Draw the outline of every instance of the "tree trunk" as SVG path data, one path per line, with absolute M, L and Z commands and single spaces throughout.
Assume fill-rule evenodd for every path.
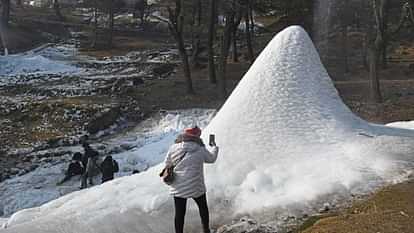
M 4 27 L 8 27 L 10 18 L 10 0 L 1 0 L 2 6 L 2 20 L 1 18 Z
M 363 65 L 366 71 L 369 71 L 369 67 L 368 60 L 369 59 L 368 54 L 368 46 L 369 42 L 368 37 L 368 33 L 365 33 L 363 38 L 362 49 L 362 55 L 361 53 L 363 60 Z
M 202 5 L 201 0 L 195 0 L 195 2 L 193 2 L 194 6 L 193 11 L 193 19 L 194 23 L 193 24 L 195 29 L 193 29 L 192 43 L 193 51 L 192 58 L 191 58 L 193 66 L 196 67 L 199 65 L 198 58 L 200 51 L 201 42 L 202 24 Z
M 251 10 L 250 11 L 251 6 L 250 4 L 250 0 L 248 0 L 246 12 L 245 10 L 245 25 L 246 41 L 248 52 L 248 58 L 251 63 L 253 63 L 254 59 L 254 54 L 252 42 L 251 28 L 250 24 L 251 20 L 250 16 Z
M 385 12 L 385 8 L 387 5 L 387 0 L 373 0 L 373 6 L 376 25 L 376 33 L 375 46 L 377 54 L 378 55 L 382 54 L 385 42 L 385 30 L 386 24 L 385 20 L 386 20 Z
M 388 1 L 384 1 L 383 10 L 383 18 L 382 22 L 383 26 L 382 25 L 383 32 L 382 30 L 383 37 L 382 52 L 382 68 L 385 69 L 387 68 L 387 56 L 388 38 L 387 32 L 388 28 L 388 16 L 389 14 Z
M 55 12 L 56 15 L 60 21 L 65 21 L 65 19 L 63 15 L 61 13 L 60 7 L 59 0 L 53 0 L 53 8 Z
M 214 57 L 215 55 L 213 45 L 214 47 L 214 38 L 216 33 L 216 29 L 215 25 L 216 21 L 216 0 L 210 0 L 210 10 L 209 21 L 208 40 L 207 44 L 208 50 L 208 63 L 209 75 L 209 79 L 211 83 L 215 84 L 217 83 L 215 65 Z
M 138 9 L 140 13 L 140 26 L 145 32 L 146 23 L 147 13 L 149 6 L 147 2 L 147 0 L 139 0 L 137 4 L 138 4 Z
M 114 20 L 114 0 L 110 0 L 109 11 L 109 33 L 108 48 L 112 48 L 113 44 L 113 38 Z
M 396 29 L 393 33 L 394 34 L 398 33 L 405 23 L 408 17 L 409 18 L 408 14 L 409 16 L 410 12 L 409 14 L 409 8 L 408 8 L 410 4 L 409 3 L 405 3 L 402 7 L 402 9 L 400 19 L 398 25 Z
M 248 0 L 248 7 L 250 19 L 250 28 L 251 26 L 250 30 L 252 39 L 252 41 L 254 36 L 255 30 L 254 13 L 253 9 L 254 1 L 255 0 Z
M 370 84 L 371 92 L 371 100 L 377 103 L 382 103 L 382 96 L 381 96 L 379 80 L 378 75 L 378 65 L 380 57 L 382 53 L 382 49 L 384 48 L 384 11 L 387 4 L 387 0 L 372 0 L 376 26 L 376 36 L 375 40 L 372 44 L 369 49 L 369 65 L 371 85 Z
M 3 22 L 0 21 L 0 37 L 3 48 L 4 53 L 2 54 L 5 56 L 9 55 L 8 54 L 8 48 L 7 41 L 5 37 L 5 36 L 7 33 L 6 34 L 6 30 L 3 25 Z
M 190 94 L 194 94 L 194 90 L 193 88 L 191 75 L 190 66 L 188 59 L 188 56 L 185 49 L 184 41 L 181 34 L 178 39 L 177 42 L 178 48 L 183 64 L 183 70 L 187 85 L 187 93 Z
M 231 38 L 232 44 L 232 54 L 233 62 L 237 63 L 238 62 L 239 62 L 238 56 L 237 39 L 237 35 L 238 29 L 242 19 L 243 15 L 243 10 L 244 9 L 240 8 L 236 19 L 232 27 L 233 27 Z
M 233 62 L 235 63 L 239 62 L 238 56 L 237 43 L 237 30 L 233 30 L 233 33 L 231 37 L 232 43 L 232 54 Z
M 194 94 L 194 90 L 193 88 L 191 74 L 190 67 L 188 59 L 188 56 L 186 52 L 184 39 L 183 35 L 184 21 L 184 16 L 182 12 L 182 0 L 175 0 L 175 8 L 174 12 L 171 8 L 168 8 L 169 16 L 169 21 L 168 25 L 171 33 L 177 42 L 177 46 L 179 51 L 182 62 L 184 75 L 187 83 L 187 94 Z
M 343 26 L 342 29 L 342 48 L 343 64 L 344 72 L 347 73 L 349 72 L 348 53 L 348 31 L 347 26 Z
M 92 48 L 96 48 L 97 47 L 98 33 L 98 8 L 97 1 L 99 0 L 94 0 L 93 4 L 94 4 L 93 12 L 94 18 L 94 31 L 93 40 L 91 46 Z
M 370 99 L 375 103 L 380 103 L 382 102 L 382 98 L 380 89 L 380 85 L 377 71 L 378 65 L 378 61 L 379 55 L 377 50 L 375 47 L 371 46 L 368 51 L 369 55 L 368 54 L 369 59 L 370 81 Z
M 226 72 L 227 60 L 229 51 L 230 43 L 231 36 L 234 24 L 234 13 L 235 12 L 231 11 L 226 14 L 226 22 L 221 42 L 221 51 L 219 59 L 219 65 L 218 69 L 219 77 L 219 83 L 220 97 L 224 99 L 227 98 L 227 87 Z

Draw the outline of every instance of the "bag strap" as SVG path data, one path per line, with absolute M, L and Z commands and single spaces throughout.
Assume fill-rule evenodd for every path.
M 183 155 L 172 164 L 173 167 L 177 166 L 184 158 L 187 153 L 187 150 Z

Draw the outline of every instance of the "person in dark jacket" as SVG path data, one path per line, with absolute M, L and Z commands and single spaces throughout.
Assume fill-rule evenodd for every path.
M 85 141 L 81 144 L 84 149 L 84 154 L 82 157 L 82 164 L 84 165 L 85 169 L 85 170 L 82 176 L 81 182 L 81 186 L 80 188 L 82 189 L 87 187 L 87 182 L 89 179 L 89 184 L 93 186 L 93 179 L 92 179 L 94 175 L 97 175 L 97 170 L 99 171 L 100 170 L 97 164 L 97 160 L 99 155 L 99 153 L 95 150 Z
M 112 158 L 112 156 L 106 156 L 104 160 L 101 165 L 102 177 L 102 183 L 109 181 L 114 179 L 114 173 L 118 172 L 119 171 L 119 167 L 117 161 Z
M 84 170 L 84 167 L 80 160 L 82 155 L 78 152 L 77 152 L 73 155 L 72 159 L 71 163 L 70 163 L 63 179 L 56 184 L 59 185 L 60 185 L 69 180 L 74 176 L 83 174 Z

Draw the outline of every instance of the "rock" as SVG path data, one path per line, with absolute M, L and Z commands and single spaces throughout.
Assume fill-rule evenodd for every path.
M 9 171 L 10 175 L 17 175 L 20 171 L 20 169 L 16 168 L 11 168 Z
M 53 138 L 48 140 L 47 143 L 49 147 L 54 147 L 61 146 L 63 145 L 62 140 L 65 138 L 59 137 L 57 138 Z
M 296 220 L 296 217 L 294 216 L 288 215 L 290 216 L 287 216 L 283 217 L 283 221 L 286 222 L 290 222 Z
M 124 151 L 133 149 L 136 145 L 133 143 L 122 143 L 121 145 L 120 143 L 120 148 Z
M 330 211 L 331 207 L 330 203 L 324 203 L 322 208 L 320 210 L 319 208 L 319 213 L 325 213 L 329 211 Z
M 157 76 L 162 77 L 166 76 L 170 74 L 174 71 L 175 67 L 175 65 L 174 64 L 170 64 L 166 63 L 168 64 L 163 64 L 154 68 L 153 71 L 153 73 Z
M 237 223 L 229 225 L 224 225 L 220 227 L 217 229 L 216 233 L 276 233 L 277 231 L 276 229 L 268 225 L 260 224 L 259 224 L 254 220 L 247 217 L 242 217 Z
M 132 80 L 132 82 L 134 86 L 138 86 L 144 84 L 144 80 L 142 78 L 136 77 L 135 78 L 131 78 Z
M 102 130 L 106 129 L 115 124 L 115 122 L 119 119 L 120 115 L 120 109 L 119 107 L 115 107 L 107 110 L 103 112 L 99 113 L 93 117 L 89 123 L 87 124 L 86 129 L 90 134 L 94 134 Z
M 31 171 L 32 171 L 38 168 L 40 166 L 37 164 L 32 164 L 29 169 Z
M 17 175 L 19 176 L 22 176 L 28 173 L 29 171 L 30 170 L 23 169 L 22 170 L 21 169 Z

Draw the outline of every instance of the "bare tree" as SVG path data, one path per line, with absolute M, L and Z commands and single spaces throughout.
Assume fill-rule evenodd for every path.
M 414 0 L 408 0 L 403 4 L 402 8 L 402 12 L 401 15 L 400 20 L 396 29 L 393 33 L 394 34 L 398 33 L 404 25 L 407 20 L 413 25 L 414 25 L 414 13 L 413 9 L 414 5 Z
M 244 16 L 245 22 L 245 26 L 246 40 L 248 52 L 248 59 L 251 61 L 249 62 L 253 62 L 254 58 L 254 54 L 252 40 L 252 33 L 254 33 L 254 28 L 252 5 L 251 0 L 246 0 L 246 4 L 245 17 Z M 253 32 L 252 30 L 253 28 Z
M 182 0 L 175 0 L 175 10 L 168 7 L 169 17 L 168 25 L 171 33 L 176 41 L 179 52 L 182 62 L 184 74 L 187 82 L 187 94 L 194 94 L 194 91 L 192 81 L 191 74 L 188 57 L 185 47 L 184 37 L 183 33 L 184 25 L 184 14 L 182 9 L 183 5 Z
M 210 8 L 209 19 L 208 40 L 207 44 L 208 50 L 208 62 L 209 76 L 210 82 L 214 84 L 217 83 L 214 56 L 215 56 L 214 49 L 214 39 L 216 35 L 216 29 L 217 11 L 217 7 L 216 0 L 210 0 Z
M 235 0 L 231 1 L 225 1 L 223 6 L 225 13 L 225 26 L 221 38 L 221 49 L 218 64 L 218 80 L 220 95 L 222 98 L 226 98 L 228 93 L 227 94 L 227 89 L 226 70 L 227 62 L 231 40 L 231 35 L 234 29 L 235 12 L 237 6 Z
M 381 58 L 382 68 L 385 69 L 387 68 L 387 50 L 389 41 L 388 30 L 388 24 L 389 8 L 389 4 L 388 0 L 383 2 L 384 6 L 383 4 L 382 17 L 382 21 L 381 19 L 382 27 L 382 46 L 381 51 L 382 49 Z
M 147 0 L 137 0 L 134 7 L 137 12 L 138 10 L 140 21 L 140 26 L 144 31 L 145 29 L 145 28 L 148 16 L 149 16 L 150 12 L 151 5 L 149 5 Z
M 381 93 L 379 80 L 378 75 L 378 65 L 379 55 L 378 50 L 375 45 L 371 45 L 368 50 L 369 67 L 370 83 L 370 95 L 371 101 L 372 101 L 376 103 L 381 103 L 382 101 L 382 97 Z
M 94 30 L 93 39 L 91 45 L 92 48 L 96 48 L 97 47 L 98 31 L 98 17 L 99 11 L 98 4 L 98 0 L 93 0 L 93 26 Z
M 239 61 L 238 56 L 237 39 L 238 39 L 237 35 L 238 29 L 242 19 L 244 11 L 242 7 L 239 7 L 237 14 L 235 14 L 234 24 L 232 30 L 231 39 L 232 43 L 231 46 L 233 62 L 237 62 Z
M 192 21 L 191 29 L 192 37 L 192 55 L 191 60 L 194 67 L 197 67 L 199 63 L 198 61 L 198 57 L 200 53 L 201 45 L 201 38 L 203 29 L 202 26 L 202 1 L 200 0 L 193 0 Z
M 54 10 L 56 15 L 60 21 L 65 21 L 65 19 L 61 12 L 59 0 L 54 0 L 52 1 L 53 7 Z
M 372 44 L 369 47 L 369 62 L 370 78 L 371 100 L 377 103 L 382 102 L 382 95 L 381 95 L 379 79 L 378 74 L 378 64 L 381 53 L 384 48 L 384 14 L 385 8 L 387 4 L 387 0 L 372 0 L 372 4 L 374 12 L 375 21 L 376 29 L 376 37 Z
M 108 4 L 108 8 L 109 26 L 109 33 L 108 46 L 110 49 L 113 45 L 113 39 L 114 21 L 114 10 L 115 12 L 114 6 L 115 8 L 114 0 L 109 0 Z
M 3 24 L 4 23 L 0 21 L 0 37 L 3 48 L 4 53 L 3 55 L 7 56 L 9 54 L 8 49 L 7 41 L 5 37 L 7 28 L 4 28 Z
M 10 19 L 10 9 L 11 5 L 10 0 L 1 0 L 2 8 L 2 14 L 1 19 L 3 26 L 4 27 L 8 27 Z
M 349 43 L 348 42 L 348 26 L 342 26 L 341 35 L 342 44 L 341 42 L 342 57 L 343 61 L 344 72 L 347 73 L 349 72 L 348 52 Z

